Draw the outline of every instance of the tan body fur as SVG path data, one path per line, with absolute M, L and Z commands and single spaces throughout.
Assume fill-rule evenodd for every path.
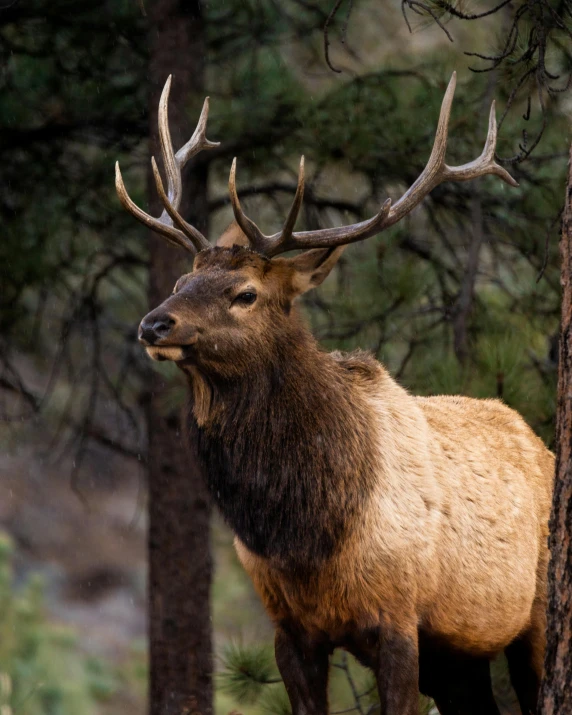
M 255 556 L 237 539 L 235 548 L 273 620 L 296 619 L 308 632 L 325 632 L 336 642 L 350 628 L 369 628 L 378 624 L 381 612 L 406 632 L 416 628 L 442 637 L 461 650 L 489 655 L 498 652 L 529 627 L 535 598 L 544 608 L 548 522 L 553 476 L 553 456 L 518 414 L 499 401 L 446 396 L 425 398 L 410 396 L 380 365 L 377 380 L 355 379 L 355 399 L 374 415 L 378 428 L 379 471 L 376 492 L 345 545 L 310 581 L 297 581 L 267 559 Z

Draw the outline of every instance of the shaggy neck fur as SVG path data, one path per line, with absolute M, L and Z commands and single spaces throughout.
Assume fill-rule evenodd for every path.
M 356 382 L 375 379 L 375 362 L 366 356 L 346 360 L 321 352 L 311 334 L 293 318 L 290 333 L 282 337 L 272 356 L 254 372 L 233 381 L 195 374 L 191 377 L 195 400 L 189 416 L 212 497 L 234 532 L 250 550 L 286 568 L 295 563 L 297 568 L 314 567 L 333 554 L 366 501 L 374 480 L 373 435 Z

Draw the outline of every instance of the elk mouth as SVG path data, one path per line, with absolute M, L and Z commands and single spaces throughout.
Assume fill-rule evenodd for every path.
M 199 330 L 193 327 L 186 330 L 173 330 L 175 323 L 174 319 L 161 318 L 157 320 L 146 317 L 141 323 L 139 330 L 138 340 L 144 346 L 147 353 L 153 360 L 178 362 L 188 359 L 194 351 L 198 336 Z
M 192 356 L 194 345 L 194 343 L 189 345 L 149 345 L 145 347 L 147 353 L 154 361 L 165 361 L 180 362 L 188 359 Z

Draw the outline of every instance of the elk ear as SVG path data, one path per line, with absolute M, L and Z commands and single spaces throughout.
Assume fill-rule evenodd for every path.
M 246 235 L 239 226 L 236 221 L 233 221 L 225 230 L 216 243 L 216 246 L 225 248 L 229 248 L 235 245 L 246 246 L 250 245 Z
M 316 249 L 308 250 L 292 258 L 281 259 L 292 269 L 292 287 L 294 296 L 299 295 L 313 288 L 318 286 L 323 282 L 335 265 L 346 246 L 341 246 L 336 248 Z

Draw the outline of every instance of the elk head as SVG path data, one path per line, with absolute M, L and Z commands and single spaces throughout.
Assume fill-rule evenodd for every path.
M 196 129 L 190 140 L 175 155 L 170 138 L 167 109 L 171 78 L 167 80 L 159 105 L 159 126 L 162 152 L 169 185 L 166 192 L 154 158 L 152 164 L 156 185 L 165 210 L 160 218 L 154 218 L 139 209 L 128 196 L 117 163 L 116 168 L 116 187 L 121 202 L 138 220 L 196 256 L 192 272 L 179 278 L 171 296 L 142 320 L 138 337 L 153 360 L 174 360 L 182 367 L 189 365 L 230 377 L 272 358 L 277 341 L 287 339 L 298 324 L 291 310 L 292 301 L 303 292 L 320 284 L 332 269 L 346 245 L 368 238 L 395 224 L 421 202 L 430 191 L 443 181 L 465 181 L 488 174 L 495 174 L 512 186 L 518 185 L 507 171 L 495 162 L 496 126 L 494 101 L 491 107 L 488 133 L 481 157 L 461 166 L 450 167 L 445 162 L 449 119 L 456 81 L 454 72 L 443 100 L 433 148 L 425 169 L 404 195 L 394 205 L 388 198 L 373 218 L 350 226 L 301 232 L 294 231 L 304 192 L 304 157 L 300 163 L 298 185 L 291 209 L 281 231 L 267 237 L 242 211 L 236 189 L 236 158 L 230 171 L 229 188 L 236 224 L 212 247 L 204 236 L 181 217 L 178 211 L 182 193 L 181 171 L 187 160 L 201 150 L 219 146 L 207 140 L 205 135 L 208 112 L 207 97 Z M 303 251 L 294 257 L 276 257 L 282 253 L 297 249 Z

